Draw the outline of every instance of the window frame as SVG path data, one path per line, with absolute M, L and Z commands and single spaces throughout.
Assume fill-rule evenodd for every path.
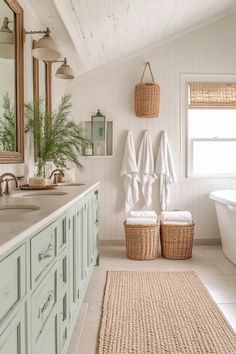
M 181 117 L 180 121 L 181 127 L 181 171 L 182 177 L 187 179 L 206 178 L 236 178 L 236 174 L 193 174 L 193 141 L 236 141 L 236 137 L 234 138 L 188 138 L 188 113 L 189 109 L 188 104 L 188 87 L 189 83 L 194 82 L 213 82 L 232 83 L 236 83 L 236 74 L 180 74 L 180 91 L 181 95 L 180 112 Z

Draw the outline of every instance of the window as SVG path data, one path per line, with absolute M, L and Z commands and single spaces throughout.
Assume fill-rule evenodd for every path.
M 228 83 L 218 83 L 216 82 L 210 83 L 191 82 L 187 84 L 188 91 L 187 124 L 187 172 L 188 176 L 223 176 L 236 175 L 236 84 Z

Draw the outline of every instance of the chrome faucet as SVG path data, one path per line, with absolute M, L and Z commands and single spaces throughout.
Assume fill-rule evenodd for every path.
M 54 176 L 53 183 L 56 184 L 61 182 L 62 181 L 58 178 L 62 176 L 63 177 L 65 177 L 63 170 L 59 169 L 54 169 L 56 170 L 53 170 L 49 178 L 49 179 L 53 178 L 51 177 Z M 57 172 L 59 173 L 56 173 Z
M 0 176 L 0 197 L 4 195 L 2 194 L 8 195 L 10 194 L 9 183 L 9 181 L 14 180 L 15 180 L 15 185 L 17 189 L 18 187 L 18 182 L 17 178 L 14 174 L 10 173 L 5 173 Z M 4 182 L 6 183 L 5 188 L 3 193 L 2 187 L 2 183 Z M 5 179 L 4 178 L 8 176 L 12 177 L 11 178 Z

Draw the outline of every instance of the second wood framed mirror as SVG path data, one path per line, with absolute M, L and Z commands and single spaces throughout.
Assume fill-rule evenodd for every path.
M 52 68 L 52 63 L 50 62 L 40 61 L 37 59 L 33 57 L 33 95 L 34 105 L 35 107 L 39 107 L 39 103 L 41 99 L 45 102 L 45 109 L 50 115 L 52 108 L 52 97 L 51 90 Z M 32 45 L 34 49 L 35 43 L 35 39 L 32 44 Z

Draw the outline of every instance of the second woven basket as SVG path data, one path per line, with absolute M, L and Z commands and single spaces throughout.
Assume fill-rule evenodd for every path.
M 178 260 L 190 258 L 192 256 L 192 252 L 194 233 L 194 229 L 195 223 L 186 225 L 168 224 L 161 224 L 160 230 L 161 246 L 161 250 L 162 256 L 169 259 Z

